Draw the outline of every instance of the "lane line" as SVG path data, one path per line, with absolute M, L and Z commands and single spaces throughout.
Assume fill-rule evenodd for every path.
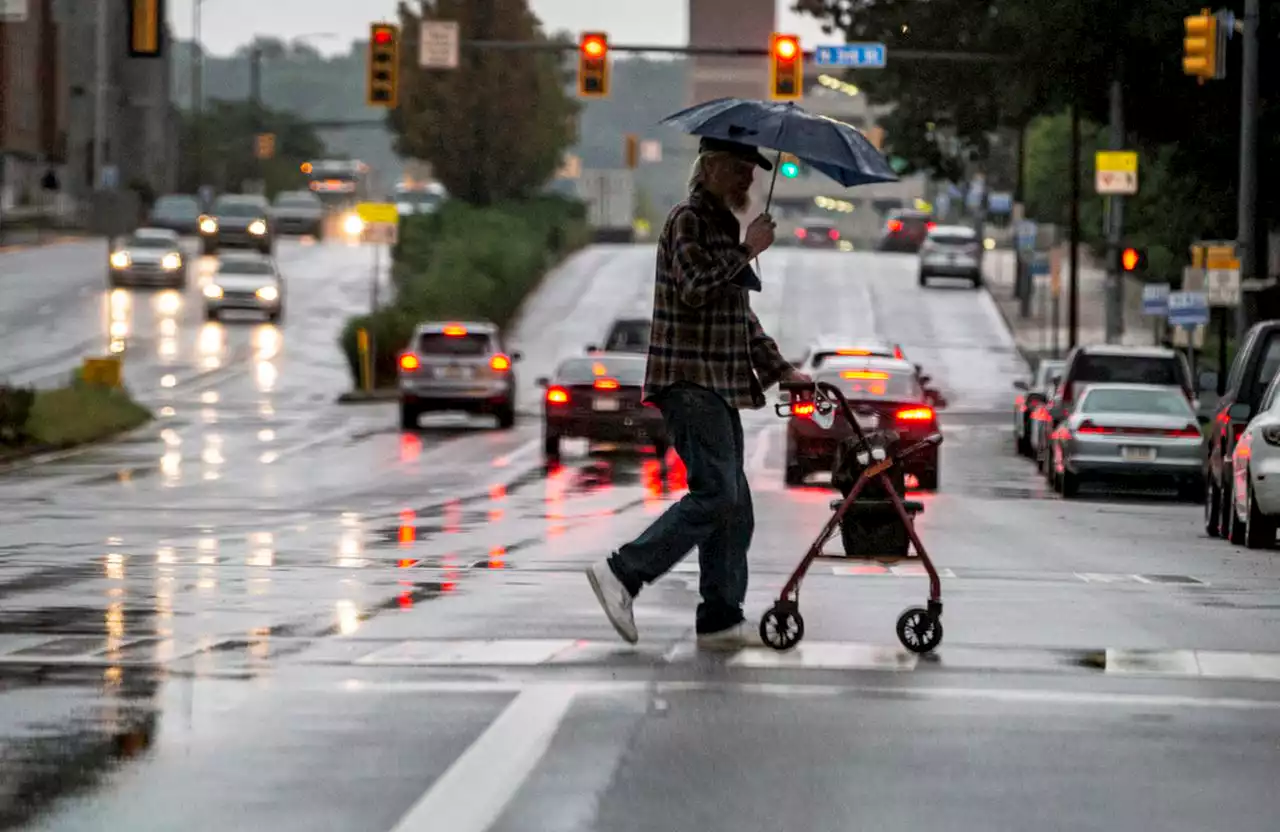
M 451 832 L 485 832 L 498 820 L 508 804 L 544 755 L 577 694 L 577 687 L 570 685 L 536 686 L 520 693 L 489 727 L 449 768 L 396 824 L 392 832 L 420 832 L 424 830 L 447 830 Z

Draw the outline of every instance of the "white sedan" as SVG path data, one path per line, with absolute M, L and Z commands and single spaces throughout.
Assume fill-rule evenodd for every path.
M 1277 530 L 1280 525 L 1280 394 L 1280 386 L 1274 380 L 1263 397 L 1257 413 L 1248 424 L 1236 444 L 1232 456 L 1233 484 L 1230 502 L 1235 509 L 1223 520 L 1228 538 L 1233 543 L 1253 549 L 1267 549 L 1275 547 Z M 1248 405 L 1236 404 L 1228 414 L 1233 418 L 1248 418 L 1247 412 L 1236 413 L 1237 407 L 1246 412 Z

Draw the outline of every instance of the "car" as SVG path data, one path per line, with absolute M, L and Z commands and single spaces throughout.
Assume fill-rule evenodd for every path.
M 1236 502 L 1237 497 L 1233 492 L 1232 460 L 1236 443 L 1250 421 L 1259 410 L 1261 401 L 1280 370 L 1280 320 L 1269 320 L 1253 325 L 1236 352 L 1224 384 L 1225 390 L 1218 400 L 1206 433 L 1204 467 L 1207 490 L 1205 506 L 1205 528 L 1209 535 L 1228 537 L 1231 531 L 1229 506 Z M 1214 378 L 1212 384 L 1200 384 L 1201 388 L 1217 387 L 1218 379 Z
M 611 353 L 630 353 L 647 355 L 648 351 L 652 324 L 651 318 L 619 318 L 612 323 L 604 341 L 603 351 Z M 602 351 L 598 345 L 587 345 L 586 352 L 595 353 Z
M 270 211 L 275 234 L 309 235 L 319 239 L 323 238 L 326 216 L 325 208 L 319 198 L 309 191 L 288 191 L 278 193 Z
M 187 266 L 181 249 L 179 235 L 172 230 L 144 227 L 136 230 L 115 247 L 109 257 L 108 282 L 111 287 L 130 285 L 147 285 L 182 288 L 187 284 Z
M 181 235 L 197 235 L 199 228 L 202 206 L 198 196 L 186 194 L 167 194 L 158 198 L 150 209 L 147 224 L 151 228 L 171 230 Z
M 810 219 L 802 222 L 795 230 L 796 244 L 803 248 L 828 249 L 838 249 L 841 238 L 840 232 L 834 224 L 824 220 Z
M 401 429 L 416 430 L 421 414 L 434 411 L 455 411 L 494 416 L 500 429 L 511 429 L 515 421 L 516 381 L 513 366 L 522 358 L 519 352 L 506 352 L 498 327 L 490 322 L 424 322 L 417 326 L 409 344 L 398 358 L 398 379 Z
M 823 363 L 838 358 L 860 358 L 875 357 L 905 360 L 905 355 L 900 345 L 878 338 L 861 339 L 844 337 L 837 335 L 825 335 L 814 338 L 799 359 L 793 363 L 801 370 L 809 373 L 821 367 Z
M 1050 427 L 1055 428 L 1066 418 L 1079 394 L 1087 385 L 1107 383 L 1152 384 L 1174 388 L 1184 395 L 1193 408 L 1197 406 L 1189 365 L 1181 353 L 1171 348 L 1109 345 L 1081 345 L 1073 349 L 1066 357 L 1060 382 L 1055 389 L 1048 408 Z
M 927 286 L 931 277 L 948 277 L 968 279 L 976 290 L 983 284 L 982 267 L 983 244 L 974 229 L 966 226 L 953 225 L 937 226 L 930 224 L 925 238 L 919 249 L 920 261 L 918 273 L 918 284 L 922 287 Z
M 400 216 L 422 215 L 435 213 L 449 198 L 446 189 L 437 183 L 430 183 L 420 186 L 401 183 L 396 186 L 393 199 Z
M 1230 509 L 1222 521 L 1226 528 L 1224 536 L 1234 543 L 1252 549 L 1275 549 L 1277 531 L 1280 526 L 1280 374 L 1269 384 L 1258 405 L 1256 413 L 1236 440 L 1232 451 L 1231 468 L 1232 485 Z M 1227 408 L 1234 411 L 1228 418 L 1237 421 L 1249 418 L 1248 405 L 1238 402 Z
M 223 312 L 230 310 L 262 313 L 273 323 L 281 322 L 284 315 L 285 289 L 283 280 L 274 262 L 267 256 L 245 253 L 229 253 L 220 257 L 210 281 L 202 290 L 205 297 L 206 318 L 211 321 L 220 319 Z
M 1041 405 L 1045 404 L 1061 372 L 1064 362 L 1059 360 L 1041 360 L 1031 381 L 1016 381 L 1013 386 L 1020 391 L 1015 398 L 1013 410 L 1014 426 L 1014 439 L 1016 452 L 1021 456 L 1032 457 L 1034 452 L 1032 439 L 1033 415 Z
M 886 219 L 884 227 L 876 246 L 877 251 L 915 253 L 919 252 L 928 232 L 936 226 L 929 213 L 901 209 L 890 212 Z
M 891 429 L 897 432 L 903 445 L 910 445 L 938 431 L 935 410 L 928 402 L 913 365 L 904 360 L 869 357 L 854 363 L 827 366 L 813 374 L 814 381 L 831 383 L 841 389 L 864 430 Z M 836 449 L 841 440 L 854 434 L 852 428 L 837 411 L 831 427 L 826 427 L 816 418 L 813 401 L 792 401 L 786 432 L 784 483 L 788 486 L 801 486 L 811 473 L 832 470 Z M 939 481 L 940 459 L 936 446 L 911 456 L 906 463 L 905 473 L 914 476 L 920 490 L 937 490 Z
M 215 200 L 208 213 L 200 217 L 199 226 L 203 253 L 207 255 L 214 254 L 222 247 L 239 247 L 255 249 L 266 255 L 272 251 L 274 233 L 270 216 L 270 207 L 264 197 L 253 195 L 222 195 Z
M 595 442 L 628 443 L 653 446 L 659 460 L 665 458 L 669 443 L 661 412 L 654 406 L 642 402 L 642 390 L 647 359 L 636 354 L 603 352 L 584 358 L 572 358 L 560 363 L 552 377 L 538 379 L 538 385 L 544 389 L 544 455 L 548 461 L 559 460 L 561 439 L 580 438 Z
M 1185 499 L 1198 499 L 1204 483 L 1201 467 L 1202 436 L 1193 406 L 1175 385 L 1105 384 L 1088 385 L 1077 395 L 1066 417 L 1050 436 L 1049 465 L 1054 488 L 1066 498 L 1077 496 L 1082 481 L 1142 477 L 1173 483 Z

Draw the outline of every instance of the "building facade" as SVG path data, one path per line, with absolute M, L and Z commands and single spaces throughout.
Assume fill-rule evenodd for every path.
M 0 211 L 35 208 L 42 200 L 42 183 L 51 166 L 59 165 L 66 154 L 66 100 L 59 41 L 59 31 L 53 12 L 54 0 L 26 0 L 24 18 L 0 22 Z

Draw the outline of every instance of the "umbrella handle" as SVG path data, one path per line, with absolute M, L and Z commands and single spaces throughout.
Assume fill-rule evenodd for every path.
M 766 201 L 766 205 L 764 211 L 768 213 L 771 203 L 772 196 L 776 182 L 781 161 L 782 151 L 778 151 L 773 168 L 770 186 Z M 755 261 L 757 276 L 760 272 L 758 256 Z

